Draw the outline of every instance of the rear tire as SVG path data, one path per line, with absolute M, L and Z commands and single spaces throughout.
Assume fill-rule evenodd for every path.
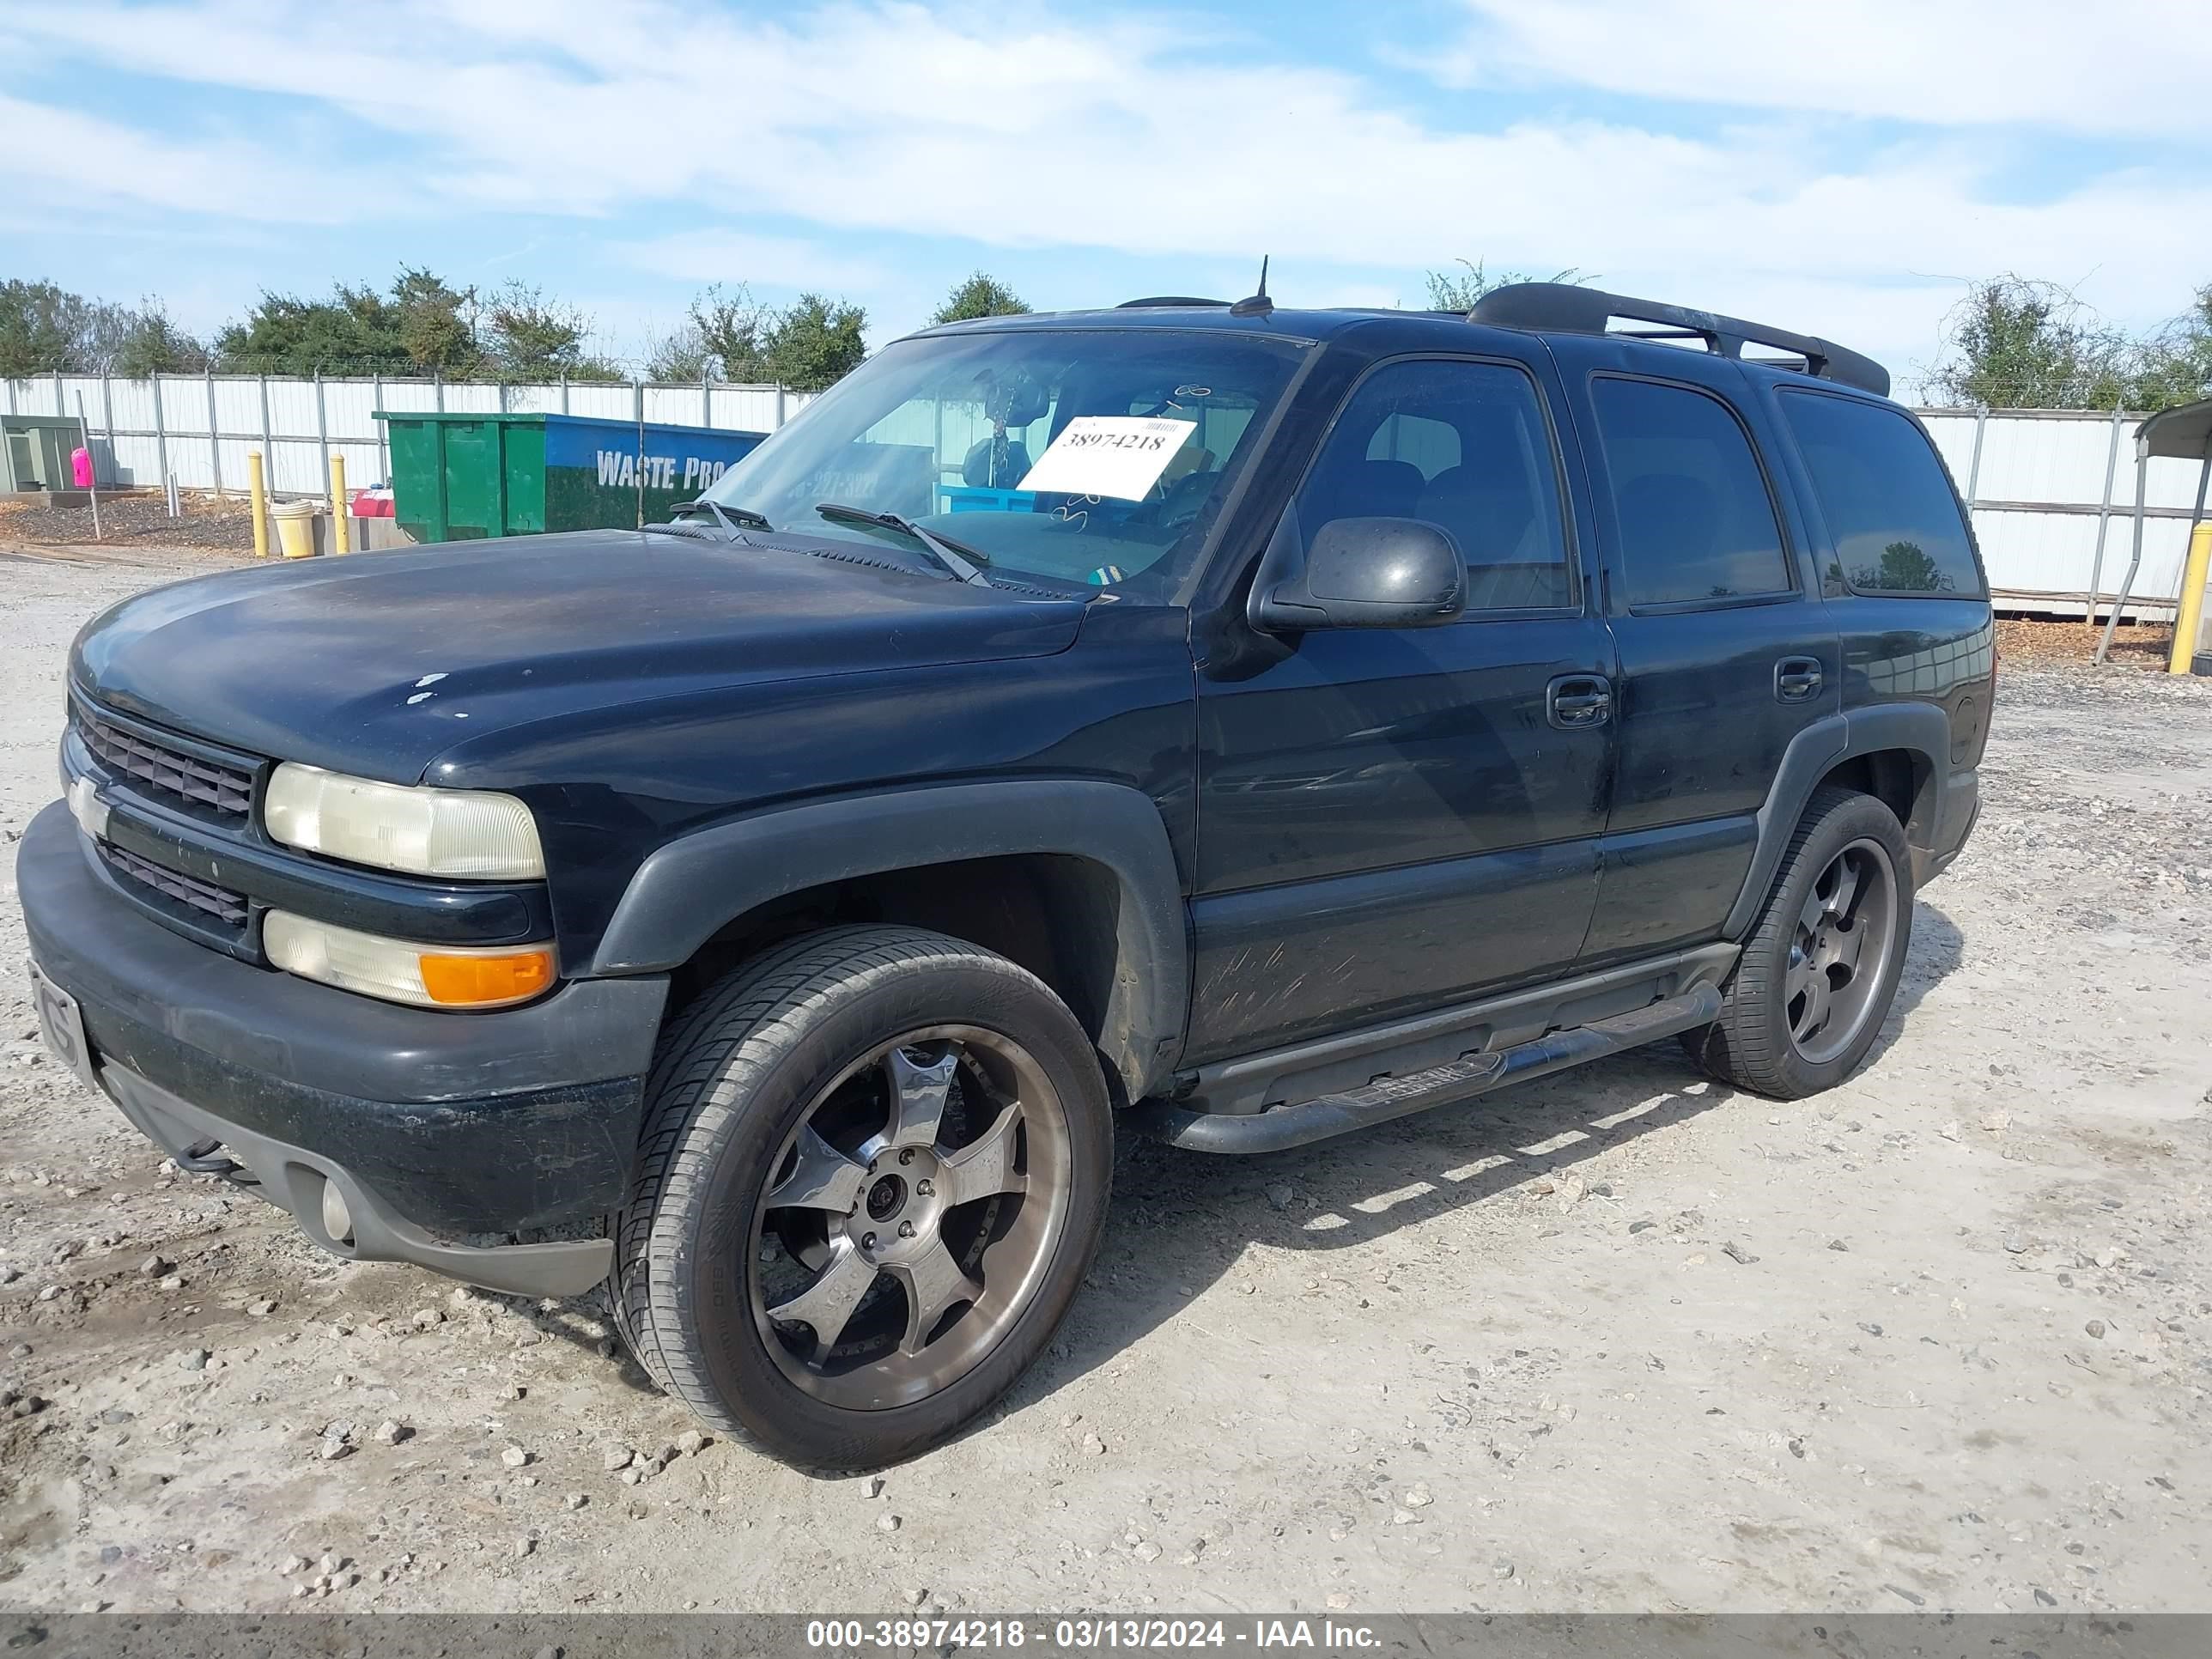
M 1815 793 L 1784 856 L 1768 904 L 1747 940 L 1725 991 L 1722 1014 L 1712 1024 L 1683 1035 L 1684 1046 L 1713 1076 L 1763 1095 L 1788 1101 L 1819 1093 L 1840 1083 L 1864 1060 L 1890 1010 L 1910 940 L 1913 897 L 1909 850 L 1897 818 L 1881 801 L 1856 792 L 1826 786 Z
M 1098 1060 L 1079 1023 L 1049 988 L 1017 964 L 961 940 L 915 928 L 837 928 L 778 946 L 717 981 L 666 1031 L 650 1079 L 638 1171 L 627 1204 L 614 1221 L 613 1309 L 625 1340 L 648 1374 L 711 1427 L 805 1466 L 866 1468 L 913 1455 L 975 1419 L 1007 1389 L 1050 1340 L 1095 1255 L 1107 1210 L 1112 1165 L 1112 1109 Z

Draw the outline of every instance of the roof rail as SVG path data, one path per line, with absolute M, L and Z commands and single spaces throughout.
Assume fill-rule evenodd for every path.
M 1231 303 L 1227 301 L 1218 299 L 1176 295 L 1160 295 L 1138 298 L 1119 303 L 1115 308 L 1196 307 L 1224 308 Z
M 1502 286 L 1482 296 L 1465 315 L 1468 321 L 1519 329 L 1604 335 L 1615 318 L 1662 325 L 1638 338 L 1701 338 L 1711 351 L 1739 359 L 1747 343 L 1767 347 L 1803 358 L 1807 374 L 1887 397 L 1891 384 L 1888 371 L 1872 359 L 1824 339 L 1727 316 L 1567 283 L 1531 283 Z

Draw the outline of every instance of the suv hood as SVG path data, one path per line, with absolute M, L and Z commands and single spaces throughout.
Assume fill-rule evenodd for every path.
M 381 552 L 227 573 L 156 589 L 125 601 L 85 627 L 71 652 L 74 682 L 111 707 L 244 750 L 392 781 L 413 783 L 441 750 L 493 730 L 591 708 L 758 681 L 1052 654 L 1073 644 L 1085 608 L 1080 599 L 1034 599 L 901 569 L 680 535 L 598 531 Z

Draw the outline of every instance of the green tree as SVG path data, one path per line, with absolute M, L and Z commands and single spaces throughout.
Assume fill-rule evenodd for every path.
M 2151 412 L 2212 396 L 2212 283 L 2197 289 L 2191 309 L 2142 343 L 2130 372 L 2126 401 L 2130 408 Z
M 1032 308 L 1007 285 L 979 269 L 955 285 L 929 320 L 934 325 L 996 316 L 1028 314 Z
M 544 381 L 567 374 L 574 378 L 621 378 L 618 374 L 600 372 L 606 366 L 585 354 L 584 343 L 591 327 L 590 319 L 579 309 L 546 299 L 541 289 L 517 279 L 507 283 L 494 295 L 485 307 L 483 343 L 491 368 L 504 379 Z
M 822 390 L 849 371 L 865 357 L 865 309 L 817 294 L 804 294 L 789 309 L 779 311 L 758 303 L 744 283 L 727 288 L 715 283 L 694 297 L 683 324 L 654 344 L 647 358 L 647 372 L 655 380 L 688 380 L 708 377 L 735 384 L 778 384 L 801 390 Z
M 204 344 L 173 322 L 162 301 L 149 297 L 138 307 L 104 307 L 103 323 L 113 328 L 112 344 L 104 348 L 98 370 L 129 378 L 199 371 L 210 366 L 210 355 Z
M 476 289 L 456 289 L 428 269 L 403 266 L 390 289 L 400 346 L 416 368 L 461 375 L 475 372 L 482 364 L 483 352 L 477 340 Z
M 1538 277 L 1516 271 L 1501 271 L 1493 276 L 1487 273 L 1484 261 L 1457 258 L 1461 271 L 1430 270 L 1425 276 L 1430 309 L 1461 313 L 1471 311 L 1480 298 L 1497 289 L 1530 281 L 1579 283 L 1590 280 L 1576 268 L 1565 269 L 1549 277 Z
M 216 337 L 215 347 L 220 367 L 237 372 L 307 374 L 316 372 L 407 374 L 416 368 L 400 336 L 400 310 L 372 289 L 337 284 L 329 301 L 311 301 L 264 291 L 259 302 L 242 319 L 225 326 Z
M 828 387 L 856 367 L 865 358 L 865 309 L 842 301 L 833 302 L 818 294 L 803 294 L 792 307 L 775 315 L 762 331 L 763 358 L 768 379 L 796 390 L 816 391 Z
M 632 372 L 619 362 L 598 354 L 582 354 L 572 362 L 562 373 L 571 381 L 605 383 L 622 383 L 633 380 Z
M 742 284 L 727 293 L 718 285 L 708 288 L 694 301 L 690 315 L 720 380 L 735 384 L 767 383 L 773 379 L 767 360 L 766 330 L 775 319 L 774 314 L 752 299 L 749 289 Z
M 435 371 L 462 377 L 483 371 L 486 354 L 480 335 L 479 301 L 474 289 L 457 289 L 428 269 L 403 266 L 386 292 L 337 283 L 326 301 L 267 293 L 246 316 L 218 332 L 214 347 L 221 367 L 240 372 L 308 374 L 315 372 L 416 374 Z
M 90 302 L 49 282 L 11 279 L 0 283 L 0 377 L 18 378 L 78 367 L 75 358 L 90 323 Z
M 729 383 L 763 383 L 772 378 L 766 359 L 765 334 L 775 314 L 755 301 L 744 283 L 729 289 L 715 283 L 701 291 L 690 304 L 684 323 L 654 345 L 648 357 L 647 372 L 653 380 L 672 381 L 696 380 L 705 376 Z
M 688 321 L 652 344 L 646 360 L 646 378 L 656 382 L 678 382 L 717 378 L 714 360 L 696 328 Z
M 131 377 L 199 370 L 209 362 L 205 347 L 171 319 L 161 301 L 148 297 L 137 307 L 86 298 L 47 282 L 0 282 L 0 374 L 20 376 L 58 371 L 69 374 L 115 374 Z
M 1943 356 L 1929 380 L 1929 391 L 1961 406 L 2105 410 L 2128 402 L 2131 343 L 2061 285 L 2008 274 L 1975 283 L 1946 320 Z

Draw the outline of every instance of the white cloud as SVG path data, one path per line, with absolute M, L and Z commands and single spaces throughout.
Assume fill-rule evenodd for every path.
M 1496 131 L 1424 123 L 1352 73 L 1213 52 L 1159 25 L 1103 19 L 1079 27 L 1042 12 L 932 11 L 918 4 L 835 5 L 779 23 L 642 0 L 544 0 L 456 10 L 421 0 L 380 9 L 374 31 L 344 8 L 212 0 L 209 3 L 25 13 L 11 25 L 50 53 L 249 93 L 264 109 L 302 98 L 343 122 L 380 212 L 434 216 L 507 210 L 591 218 L 647 202 L 683 225 L 635 250 L 640 269 L 698 281 L 719 277 L 867 290 L 882 262 L 845 257 L 823 242 L 888 233 L 1020 248 L 1111 248 L 1215 270 L 1275 255 L 1278 294 L 1292 293 L 1301 262 L 1329 273 L 1314 287 L 1379 294 L 1394 278 L 1463 254 L 1530 270 L 1573 264 L 1618 287 L 1761 316 L 1881 350 L 1926 349 L 1948 279 L 2012 270 L 2068 278 L 2115 314 L 2144 321 L 2179 309 L 2202 270 L 2212 180 L 2124 172 L 2095 176 L 2042 202 L 1998 191 L 1994 145 L 1958 133 L 1841 166 L 1822 125 L 1775 112 L 1711 137 L 1686 138 L 1616 120 L 1528 119 Z M 1985 0 L 1896 10 L 1903 0 L 1853 0 L 1856 11 L 1656 0 L 1664 50 L 1618 51 L 1626 10 L 1597 0 L 1515 9 L 1474 0 L 1492 19 L 1454 73 L 1547 77 L 1754 106 L 1805 100 L 1857 113 L 2031 119 L 2059 100 L 2058 69 L 2022 65 L 2043 27 L 1994 21 Z M 2098 17 L 2073 103 L 2097 122 L 2130 119 L 2104 63 L 2132 64 L 2122 34 L 2148 30 L 2143 0 L 2118 0 Z M 2174 8 L 2133 58 L 2174 48 L 2148 76 L 2152 106 L 2176 75 L 2212 83 L 2194 52 L 2206 26 Z M 102 125 L 106 172 L 145 168 L 132 189 L 156 197 L 180 172 L 159 140 Z M 292 169 L 244 165 L 256 188 L 215 211 L 314 210 Z M 1966 17 L 2005 76 L 1965 63 Z M 748 217 L 813 228 L 795 238 L 751 234 Z
M 180 212 L 210 218 L 262 222 L 340 222 L 352 211 L 349 197 L 355 185 L 350 169 L 322 169 L 251 139 L 221 136 L 199 140 L 155 134 L 71 109 L 46 106 L 0 94 L 0 131 L 8 134 L 9 207 L 77 215 L 100 204 Z
M 2197 0 L 1819 0 L 1818 3 L 1726 0 L 1463 0 L 1477 24 L 1456 49 L 1401 59 L 1454 85 L 1472 86 L 1531 80 L 1702 103 L 1890 118 L 1935 126 L 2016 123 L 2060 131 L 2171 138 L 2212 132 L 2212 13 Z

